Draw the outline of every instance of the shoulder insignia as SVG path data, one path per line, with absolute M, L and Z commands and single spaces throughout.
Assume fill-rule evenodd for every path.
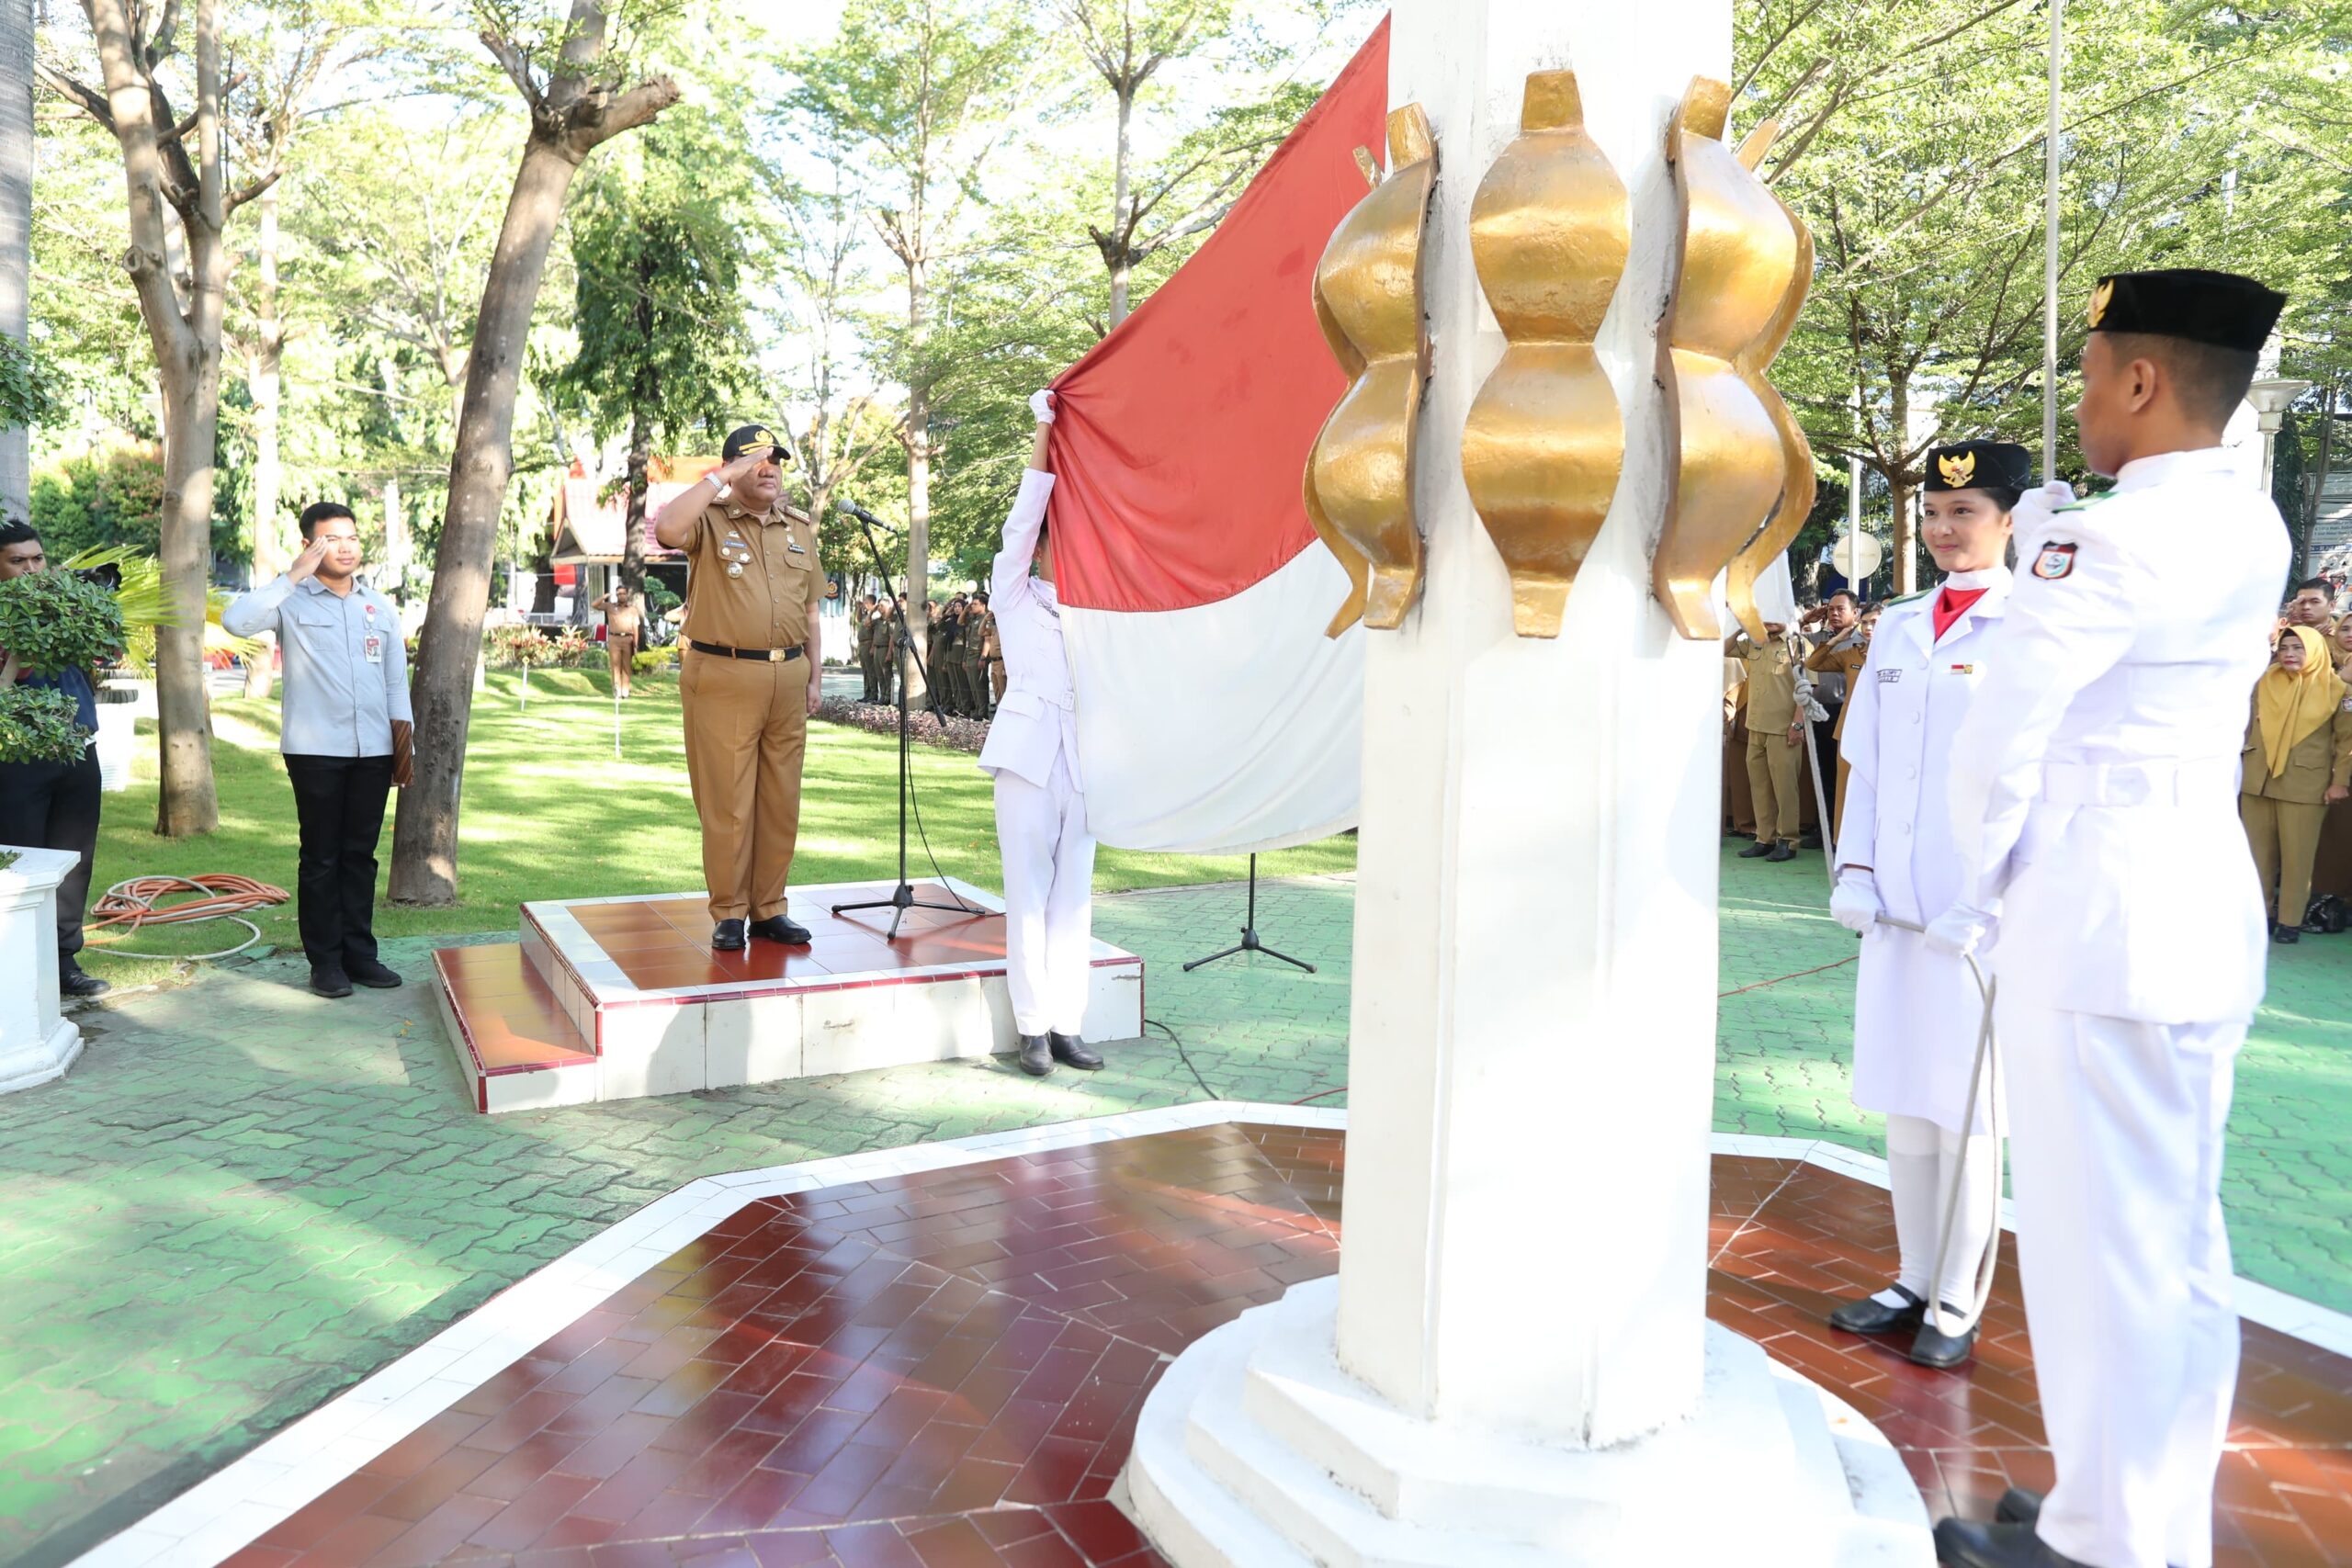
M 2032 576 L 2044 581 L 2058 581 L 2068 577 L 2074 569 L 2078 547 L 2077 543 L 2045 541 L 2041 547 L 2035 558 L 2032 568 Z
M 2053 515 L 2084 511 L 2109 502 L 2118 492 L 2110 491 L 2079 498 L 2053 510 Z
M 1936 591 L 1929 589 L 1885 602 L 1883 608 L 1891 608 L 1912 604 L 1926 600 Z

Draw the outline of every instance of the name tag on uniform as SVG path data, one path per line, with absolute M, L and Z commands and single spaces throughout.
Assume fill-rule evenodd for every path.
M 787 540 L 787 553 L 797 554 L 806 554 L 807 552 L 804 547 L 796 540 Z
M 1962 674 L 1973 674 L 1975 667 L 1972 664 L 1953 664 L 1949 667 L 1951 672 Z
M 1890 668 L 1882 668 L 1877 671 L 1880 683 L 1890 684 L 1899 682 L 1902 672 L 1899 669 Z
M 383 638 L 379 635 L 371 632 L 365 637 L 363 645 L 365 658 L 370 664 L 380 664 L 383 658 Z

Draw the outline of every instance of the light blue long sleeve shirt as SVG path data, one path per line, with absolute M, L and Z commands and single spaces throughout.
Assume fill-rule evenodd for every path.
M 268 630 L 277 633 L 282 658 L 281 752 L 291 755 L 360 757 L 389 755 L 393 751 L 390 724 L 413 720 L 401 622 L 393 603 L 360 580 L 347 595 L 337 595 L 311 577 L 296 585 L 284 574 L 234 599 L 222 614 L 221 624 L 232 635 L 248 637 Z

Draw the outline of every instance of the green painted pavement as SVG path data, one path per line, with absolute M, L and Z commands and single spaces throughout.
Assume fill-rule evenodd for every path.
M 1266 942 L 1318 965 L 1310 976 L 1261 958 L 1235 958 L 1186 976 L 1178 965 L 1235 941 L 1243 908 L 1239 886 L 1181 888 L 1102 899 L 1097 931 L 1148 959 L 1148 1012 L 1165 1028 L 1113 1051 L 1106 1072 L 1032 1081 L 992 1064 L 948 1064 L 492 1120 L 472 1114 L 423 986 L 329 1004 L 299 989 L 299 962 L 275 958 L 83 1017 L 92 1045 L 65 1083 L 0 1100 L 0 1313 L 11 1325 L 0 1352 L 0 1562 L 61 1563 L 617 1218 L 699 1175 L 1204 1098 L 1343 1103 L 1351 886 L 1336 878 L 1261 886 L 1258 924 Z M 2243 1063 L 2226 1195 L 2243 1272 L 2296 1293 L 2352 1309 L 2352 1164 L 2334 1138 L 2352 1102 L 2352 939 L 2313 940 L 2276 954 L 2271 996 Z M 1725 856 L 1722 973 L 1723 1000 L 1716 1121 L 1722 1130 L 1832 1139 L 1875 1151 L 1875 1132 L 1845 1099 L 1852 939 L 1828 921 L 1818 857 L 1774 867 Z M 432 940 L 389 943 L 387 958 L 418 981 Z

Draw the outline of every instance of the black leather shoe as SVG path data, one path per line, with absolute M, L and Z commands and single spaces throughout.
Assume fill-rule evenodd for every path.
M 1824 845 L 1818 832 L 1810 831 L 1802 835 L 1798 844 L 1801 849 L 1819 851 Z
M 353 986 L 345 973 L 341 968 L 327 968 L 313 966 L 309 987 L 317 995 L 332 998 L 347 998 L 353 994 Z
M 811 932 L 782 914 L 749 922 L 749 935 L 761 940 L 790 946 L 806 946 L 811 942 Z
M 715 924 L 711 939 L 711 946 L 715 952 L 734 952 L 743 950 L 747 943 L 745 919 L 721 919 Z
M 1906 1299 L 1906 1305 L 1892 1308 L 1871 1296 L 1843 1304 L 1828 1314 L 1827 1321 L 1834 1327 L 1854 1334 L 1916 1333 L 1924 1321 L 1925 1303 L 1899 1285 L 1893 1288 Z
M 1939 1562 L 1948 1568 L 2088 1568 L 2075 1560 L 2064 1556 L 2041 1540 L 2032 1525 L 2021 1523 L 1981 1524 L 1947 1517 L 1937 1524 L 1933 1536 Z
M 1797 856 L 1795 849 L 1786 842 L 1779 842 L 1774 844 L 1763 858 L 1769 863 L 1777 863 L 1794 860 Z
M 1078 1035 L 1052 1032 L 1048 1037 L 1053 1059 L 1081 1070 L 1091 1071 L 1102 1068 L 1104 1064 L 1102 1055 L 1088 1045 Z
M 397 988 L 403 984 L 401 976 L 376 960 L 345 961 L 345 973 L 350 981 L 359 986 L 381 989 Z
M 1775 846 L 1771 841 L 1759 838 L 1748 847 L 1738 852 L 1739 858 L 1759 858 L 1770 854 Z
M 2011 1487 L 2005 1492 L 1996 1506 L 1996 1522 L 2030 1525 L 2037 1522 L 2043 1505 L 2043 1494 L 2023 1487 Z
M 78 965 L 70 964 L 62 967 L 60 976 L 60 991 L 62 996 L 86 998 L 103 995 L 111 989 L 110 983 L 81 970 Z
M 2301 928 L 2273 922 L 2270 940 L 2275 943 L 2283 945 L 2299 943 L 2301 937 Z
M 1972 1354 L 1978 1329 L 1973 1325 L 1959 1336 L 1946 1335 L 1938 1326 L 1934 1315 L 1923 1313 L 1920 1326 L 1908 1352 L 1908 1358 L 1917 1364 L 1938 1370 L 1949 1370 L 1967 1360 Z M 1953 1316 L 1962 1316 L 1946 1303 L 1943 1311 Z
M 1048 1036 L 1041 1034 L 1023 1034 L 1019 1037 L 1019 1060 L 1022 1070 L 1032 1077 L 1043 1077 L 1052 1073 L 1054 1066 L 1054 1055 Z

